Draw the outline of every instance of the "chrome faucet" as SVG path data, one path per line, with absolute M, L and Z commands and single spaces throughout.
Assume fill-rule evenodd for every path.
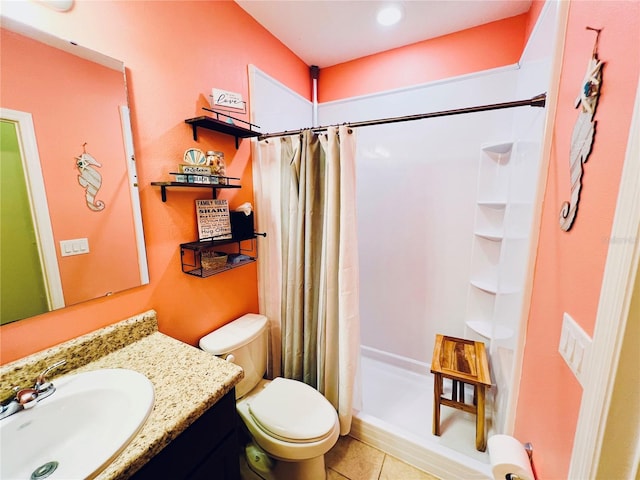
M 46 368 L 36 379 L 33 387 L 25 388 L 14 387 L 15 394 L 7 398 L 0 403 L 0 420 L 8 417 L 22 410 L 32 408 L 41 400 L 48 397 L 55 392 L 55 387 L 47 378 L 49 372 L 65 364 L 67 360 L 61 360 Z

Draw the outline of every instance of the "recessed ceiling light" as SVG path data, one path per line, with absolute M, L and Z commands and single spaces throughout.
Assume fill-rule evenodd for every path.
M 377 14 L 377 19 L 378 23 L 384 26 L 389 26 L 395 24 L 400 21 L 403 15 L 402 9 L 399 5 L 393 4 L 392 5 L 388 5 L 380 9 Z

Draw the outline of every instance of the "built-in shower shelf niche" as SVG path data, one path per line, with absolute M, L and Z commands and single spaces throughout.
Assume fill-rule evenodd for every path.
M 481 147 L 481 150 L 496 161 L 508 161 L 508 157 L 509 158 L 514 145 L 514 141 L 505 141 L 500 143 L 486 144 Z
M 504 237 L 503 232 L 496 229 L 495 231 L 487 229 L 488 230 L 478 230 L 474 231 L 474 235 L 491 241 L 498 242 L 502 241 Z
M 485 202 L 477 204 L 474 232 L 476 236 L 494 240 L 502 239 L 504 236 L 504 220 L 506 208 L 506 202 L 502 202 L 498 203 L 494 202 L 489 203 Z
M 491 340 L 502 340 L 511 338 L 514 334 L 513 330 L 507 327 L 499 325 L 495 325 L 491 322 L 484 320 L 468 320 L 465 325 L 484 338 Z
M 526 234 L 522 233 L 505 234 L 504 232 L 497 230 L 488 230 L 475 230 L 474 235 L 481 238 L 495 242 L 510 241 L 523 241 L 528 240 L 528 236 Z
M 500 285 L 496 282 L 491 280 L 481 279 L 471 279 L 471 285 L 485 292 L 489 293 L 493 295 L 499 295 L 497 294 L 505 295 L 517 293 L 520 291 L 520 288 L 514 285 L 506 285 L 504 284 Z
M 507 205 L 509 196 L 509 178 L 512 168 L 512 164 L 511 160 L 513 148 L 513 142 L 502 142 L 502 143 L 491 145 L 486 145 L 481 148 L 478 175 L 477 198 L 484 206 L 490 203 Z
M 477 190 L 467 307 L 465 318 L 465 336 L 486 342 L 490 358 L 491 375 L 496 383 L 493 411 L 498 433 L 503 433 L 504 419 L 513 369 L 513 354 L 518 342 L 527 263 L 529 252 L 529 240 L 535 194 L 536 159 L 531 156 L 538 151 L 526 142 L 514 141 L 505 141 L 484 145 L 479 149 Z
M 485 200 L 479 200 L 476 202 L 478 206 L 483 207 L 485 207 L 497 210 L 503 210 L 505 209 L 507 204 L 507 199 L 499 200 L 483 199 Z

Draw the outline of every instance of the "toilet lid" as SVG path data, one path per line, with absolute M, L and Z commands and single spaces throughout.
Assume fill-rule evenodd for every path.
M 249 404 L 249 410 L 256 423 L 264 430 L 273 436 L 291 442 L 311 442 L 323 439 L 329 435 L 333 429 L 337 418 L 337 414 L 333 406 L 325 397 L 312 387 L 301 382 L 279 377 L 270 382 Z

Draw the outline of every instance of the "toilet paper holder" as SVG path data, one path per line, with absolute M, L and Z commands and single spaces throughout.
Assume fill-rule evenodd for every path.
M 538 480 L 533 463 L 533 445 L 530 443 L 522 443 L 515 438 L 505 434 L 497 434 L 490 437 L 488 441 L 488 448 L 492 469 L 493 479 L 498 480 Z
M 533 462 L 533 447 L 532 443 L 528 442 L 523 444 L 523 446 L 526 452 L 530 462 L 532 471 L 534 476 L 534 480 L 537 480 L 537 476 L 535 470 Z M 505 475 L 505 480 L 525 480 L 516 474 L 509 473 Z

